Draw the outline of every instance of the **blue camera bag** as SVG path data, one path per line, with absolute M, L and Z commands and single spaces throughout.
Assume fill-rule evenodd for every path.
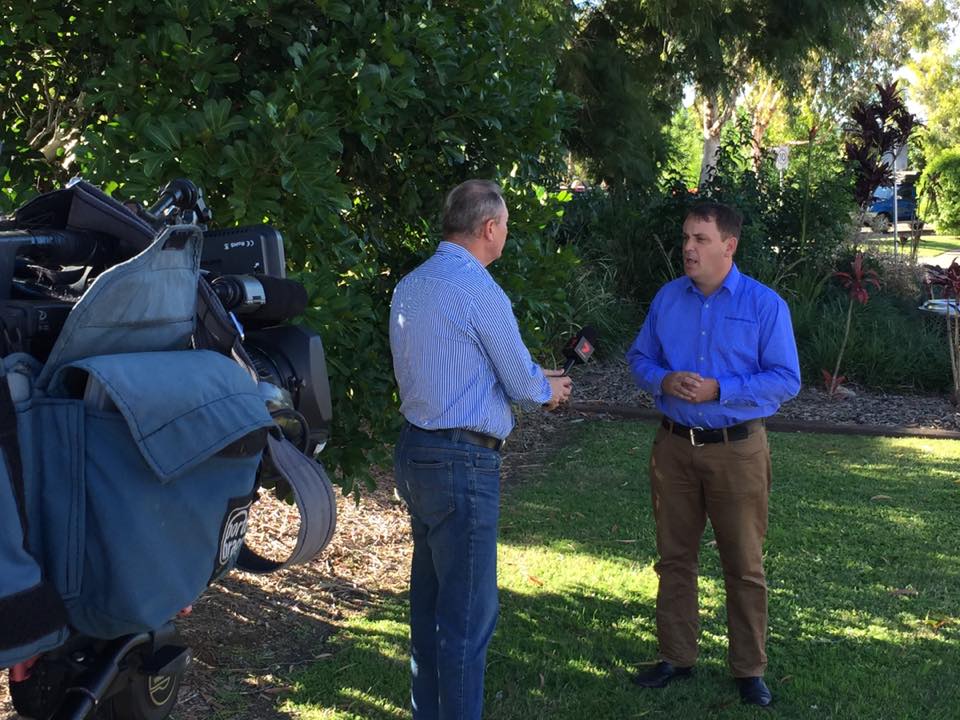
M 254 498 L 257 470 L 273 422 L 250 372 L 233 358 L 210 350 L 194 349 L 201 235 L 196 226 L 176 226 L 163 231 L 145 251 L 101 274 L 71 311 L 47 362 L 42 367 L 28 355 L 11 355 L 2 360 L 0 400 L 0 667 L 11 665 L 60 645 L 72 630 L 103 639 L 157 628 L 198 597 L 209 583 L 233 567 L 242 548 L 249 507 Z M 112 202 L 105 196 L 87 192 L 94 202 Z
M 241 547 L 265 435 L 257 432 L 273 424 L 251 378 L 235 361 L 213 352 L 197 350 L 97 356 L 65 366 L 64 373 L 83 373 L 105 387 L 111 409 L 92 408 L 83 400 L 43 398 L 23 404 L 17 412 L 25 484 L 30 546 L 63 599 L 71 625 L 84 634 L 104 638 L 156 628 L 197 597 L 207 585 L 232 567 Z M 240 440 L 240 450 L 227 453 L 223 451 Z M 58 429 L 53 443 L 50 429 Z

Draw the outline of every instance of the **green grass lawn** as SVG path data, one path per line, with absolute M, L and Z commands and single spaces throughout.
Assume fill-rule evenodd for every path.
M 766 558 L 770 596 L 769 683 L 775 695 L 774 715 L 784 718 L 958 718 L 960 705 L 960 447 L 959 442 L 780 434 L 772 436 L 774 480 Z M 645 470 L 653 427 L 635 423 L 588 422 L 541 473 L 504 489 L 500 557 L 501 619 L 490 649 L 485 716 L 492 719 L 758 718 L 765 711 L 742 706 L 725 667 L 725 614 L 719 561 L 708 527 L 701 553 L 701 656 L 695 679 L 660 691 L 635 689 L 627 679 L 637 665 L 654 658 L 654 535 Z M 368 615 L 350 620 L 335 643 L 334 655 L 300 675 L 283 710 L 300 718 L 407 718 L 406 610 L 403 597 L 387 596 Z
M 952 251 L 960 251 L 960 236 L 938 235 L 923 237 L 918 248 L 918 258 L 935 256 Z M 882 239 L 869 241 L 869 246 L 888 253 L 893 252 L 893 240 L 892 234 Z M 900 251 L 909 253 L 910 245 L 910 238 L 908 233 L 900 233 Z

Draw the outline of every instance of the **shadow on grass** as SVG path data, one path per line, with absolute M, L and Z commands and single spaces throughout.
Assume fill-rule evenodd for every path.
M 783 718 L 955 718 L 960 704 L 960 488 L 957 484 L 960 444 L 925 446 L 923 442 L 807 435 L 773 435 L 774 481 L 766 564 L 771 594 L 768 681 L 777 699 L 776 714 Z M 652 428 L 637 424 L 586 427 L 576 446 L 564 447 L 541 476 L 510 488 L 503 496 L 501 620 L 489 652 L 485 717 L 495 720 L 757 717 L 757 710 L 741 707 L 726 668 L 726 622 L 719 557 L 707 529 L 701 551 L 701 655 L 695 680 L 658 691 L 639 691 L 628 680 L 639 664 L 653 659 L 656 650 L 652 573 L 654 534 L 647 488 L 646 465 Z M 334 656 L 303 673 L 289 705 L 304 718 L 408 718 L 406 598 L 387 594 L 370 615 L 346 628 Z M 569 561 L 575 569 L 549 574 Z
M 719 620 L 705 623 L 695 680 L 657 691 L 640 690 L 629 682 L 630 673 L 654 655 L 653 608 L 649 603 L 597 598 L 589 587 L 573 591 L 532 595 L 502 591 L 502 617 L 489 651 L 484 717 L 493 720 L 543 719 L 757 717 L 755 710 L 741 706 L 725 666 L 725 642 Z M 770 640 L 771 663 L 767 679 L 777 698 L 777 715 L 788 718 L 952 718 L 960 698 L 960 648 L 934 636 L 901 643 L 891 639 L 852 635 L 808 636 L 783 623 Z M 289 702 L 296 716 L 388 720 L 408 717 L 406 607 L 404 597 L 388 596 L 362 627 L 350 629 L 332 658 L 304 672 Z

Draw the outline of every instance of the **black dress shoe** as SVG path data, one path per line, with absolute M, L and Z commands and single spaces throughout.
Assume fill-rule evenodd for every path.
M 772 695 L 764 681 L 761 677 L 748 677 L 746 678 L 737 678 L 736 681 L 738 687 L 742 702 L 746 704 L 751 704 L 763 707 L 769 706 L 772 701 Z
M 631 677 L 631 682 L 641 687 L 650 688 L 664 688 L 672 681 L 678 679 L 685 679 L 692 676 L 692 667 L 677 667 L 665 661 L 661 661 L 651 669 L 636 674 Z

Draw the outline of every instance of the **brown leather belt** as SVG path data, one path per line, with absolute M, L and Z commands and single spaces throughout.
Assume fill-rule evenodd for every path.
M 440 436 L 455 442 L 461 442 L 471 444 L 498 451 L 502 449 L 505 440 L 500 439 L 493 436 L 462 428 L 457 428 L 430 430 L 415 426 L 411 426 L 420 431 Z
M 686 426 L 664 417 L 661 423 L 662 427 L 676 435 L 689 439 L 692 445 L 696 446 L 708 444 L 727 442 L 734 442 L 746 439 L 750 435 L 751 429 L 759 422 L 754 420 L 723 428 L 713 429 L 694 426 L 695 427 Z

